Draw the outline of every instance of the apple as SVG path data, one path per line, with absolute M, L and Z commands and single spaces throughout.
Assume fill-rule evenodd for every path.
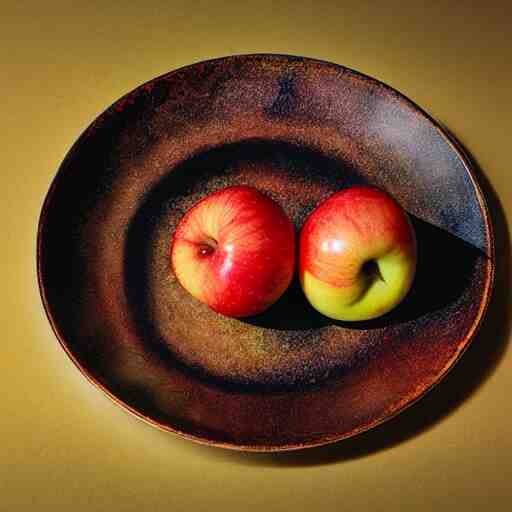
M 300 233 L 299 262 L 299 275 L 302 288 L 308 300 L 315 309 L 326 316 L 337 320 L 356 321 L 373 319 L 388 312 L 400 303 L 411 287 L 416 269 L 416 240 L 413 228 L 406 212 L 389 194 L 377 188 L 369 186 L 355 186 L 340 191 L 327 198 L 308 217 Z
M 190 294 L 217 312 L 230 317 L 245 317 L 261 313 L 276 301 L 288 287 L 293 276 L 295 261 L 295 233 L 294 226 L 281 207 L 272 199 L 256 189 L 248 186 L 233 186 L 212 193 L 193 206 L 183 217 L 176 228 L 171 249 L 171 267 L 179 282 Z

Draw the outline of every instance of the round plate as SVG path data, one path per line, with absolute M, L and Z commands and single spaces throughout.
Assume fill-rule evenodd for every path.
M 419 398 L 446 374 L 470 342 L 487 306 L 493 279 L 493 239 L 484 200 L 472 173 L 469 162 L 434 121 L 404 96 L 375 80 L 335 64 L 289 56 L 247 54 L 199 63 L 154 79 L 126 95 L 95 120 L 74 145 L 61 166 L 43 205 L 38 235 L 38 275 L 44 306 L 58 339 L 81 372 L 118 403 L 149 423 L 200 442 L 246 450 L 284 450 L 323 444 L 351 436 L 388 419 Z M 233 184 L 250 184 L 266 192 L 281 204 L 298 228 L 322 198 L 353 183 L 369 183 L 387 190 L 410 214 L 418 237 L 419 263 L 413 289 L 399 307 L 380 319 L 362 323 L 333 322 L 310 309 L 295 281 L 279 302 L 264 314 L 243 321 L 217 315 L 183 291 L 169 268 L 169 247 L 176 224 L 189 206 L 213 191 Z

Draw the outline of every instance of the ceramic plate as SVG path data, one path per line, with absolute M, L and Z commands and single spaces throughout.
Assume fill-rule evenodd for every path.
M 299 57 L 251 54 L 203 62 L 163 75 L 133 90 L 96 119 L 71 148 L 52 183 L 41 213 L 38 241 L 38 267 L 40 288 L 47 314 L 60 343 L 84 375 L 119 404 L 155 426 L 203 443 L 248 450 L 285 450 L 324 444 L 354 435 L 388 419 L 418 399 L 447 373 L 468 345 L 482 319 L 489 298 L 493 275 L 493 243 L 488 213 L 468 160 L 429 116 L 402 95 L 378 81 L 338 65 Z M 351 324 L 331 321 L 309 308 L 296 281 L 278 302 L 264 314 L 245 320 L 230 319 L 214 313 L 183 290 L 170 270 L 169 247 L 176 224 L 189 207 L 211 192 L 230 185 L 246 184 L 258 187 L 281 204 L 298 229 L 318 202 L 333 192 L 356 183 L 369 183 L 387 190 L 410 214 L 418 237 L 419 262 L 413 289 L 398 308 L 378 320 Z

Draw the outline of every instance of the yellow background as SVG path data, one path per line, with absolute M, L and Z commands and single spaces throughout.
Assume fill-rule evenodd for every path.
M 260 1 L 138 1 L 126 2 L 88 1 L 25 1 L 4 3 L 0 15 L 1 215 L 1 318 L 3 330 L 0 352 L 1 411 L 0 428 L 0 511 L 139 511 L 143 510 L 204 511 L 372 510 L 379 511 L 510 510 L 512 462 L 512 355 L 510 349 L 510 252 L 505 217 L 512 218 L 511 140 L 512 106 L 511 7 L 490 2 Z M 498 227 L 498 293 L 483 331 L 449 378 L 429 396 L 395 420 L 363 436 L 330 447 L 289 454 L 241 454 L 199 446 L 153 429 L 114 405 L 81 376 L 58 345 L 43 312 L 36 283 L 35 262 L 36 225 L 42 201 L 59 163 L 82 130 L 115 99 L 152 77 L 199 60 L 236 53 L 254 52 L 290 53 L 334 61 L 376 77 L 402 91 L 451 129 L 476 157 L 496 196 L 489 196 Z

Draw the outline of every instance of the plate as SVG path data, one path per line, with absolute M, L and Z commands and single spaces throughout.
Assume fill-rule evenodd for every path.
M 59 169 L 43 204 L 38 233 L 38 276 L 44 307 L 61 345 L 84 375 L 118 404 L 153 425 L 199 442 L 230 448 L 263 451 L 297 449 L 337 441 L 368 429 L 399 413 L 439 382 L 467 347 L 481 321 L 490 296 L 494 272 L 494 249 L 488 211 L 469 162 L 434 120 L 404 96 L 376 80 L 339 65 L 300 57 L 276 55 L 243 55 L 198 63 L 156 78 L 129 93 L 100 115 L 74 144 Z M 318 202 L 333 192 L 356 183 L 369 183 L 387 190 L 409 212 L 418 236 L 418 273 L 411 291 L 400 307 L 380 319 L 352 324 L 332 321 L 310 309 L 295 281 L 278 303 L 259 316 L 243 320 L 224 318 L 196 301 L 180 287 L 169 267 L 169 248 L 176 223 L 190 206 L 210 192 L 234 184 L 250 184 L 264 191 L 281 204 L 298 229 Z

